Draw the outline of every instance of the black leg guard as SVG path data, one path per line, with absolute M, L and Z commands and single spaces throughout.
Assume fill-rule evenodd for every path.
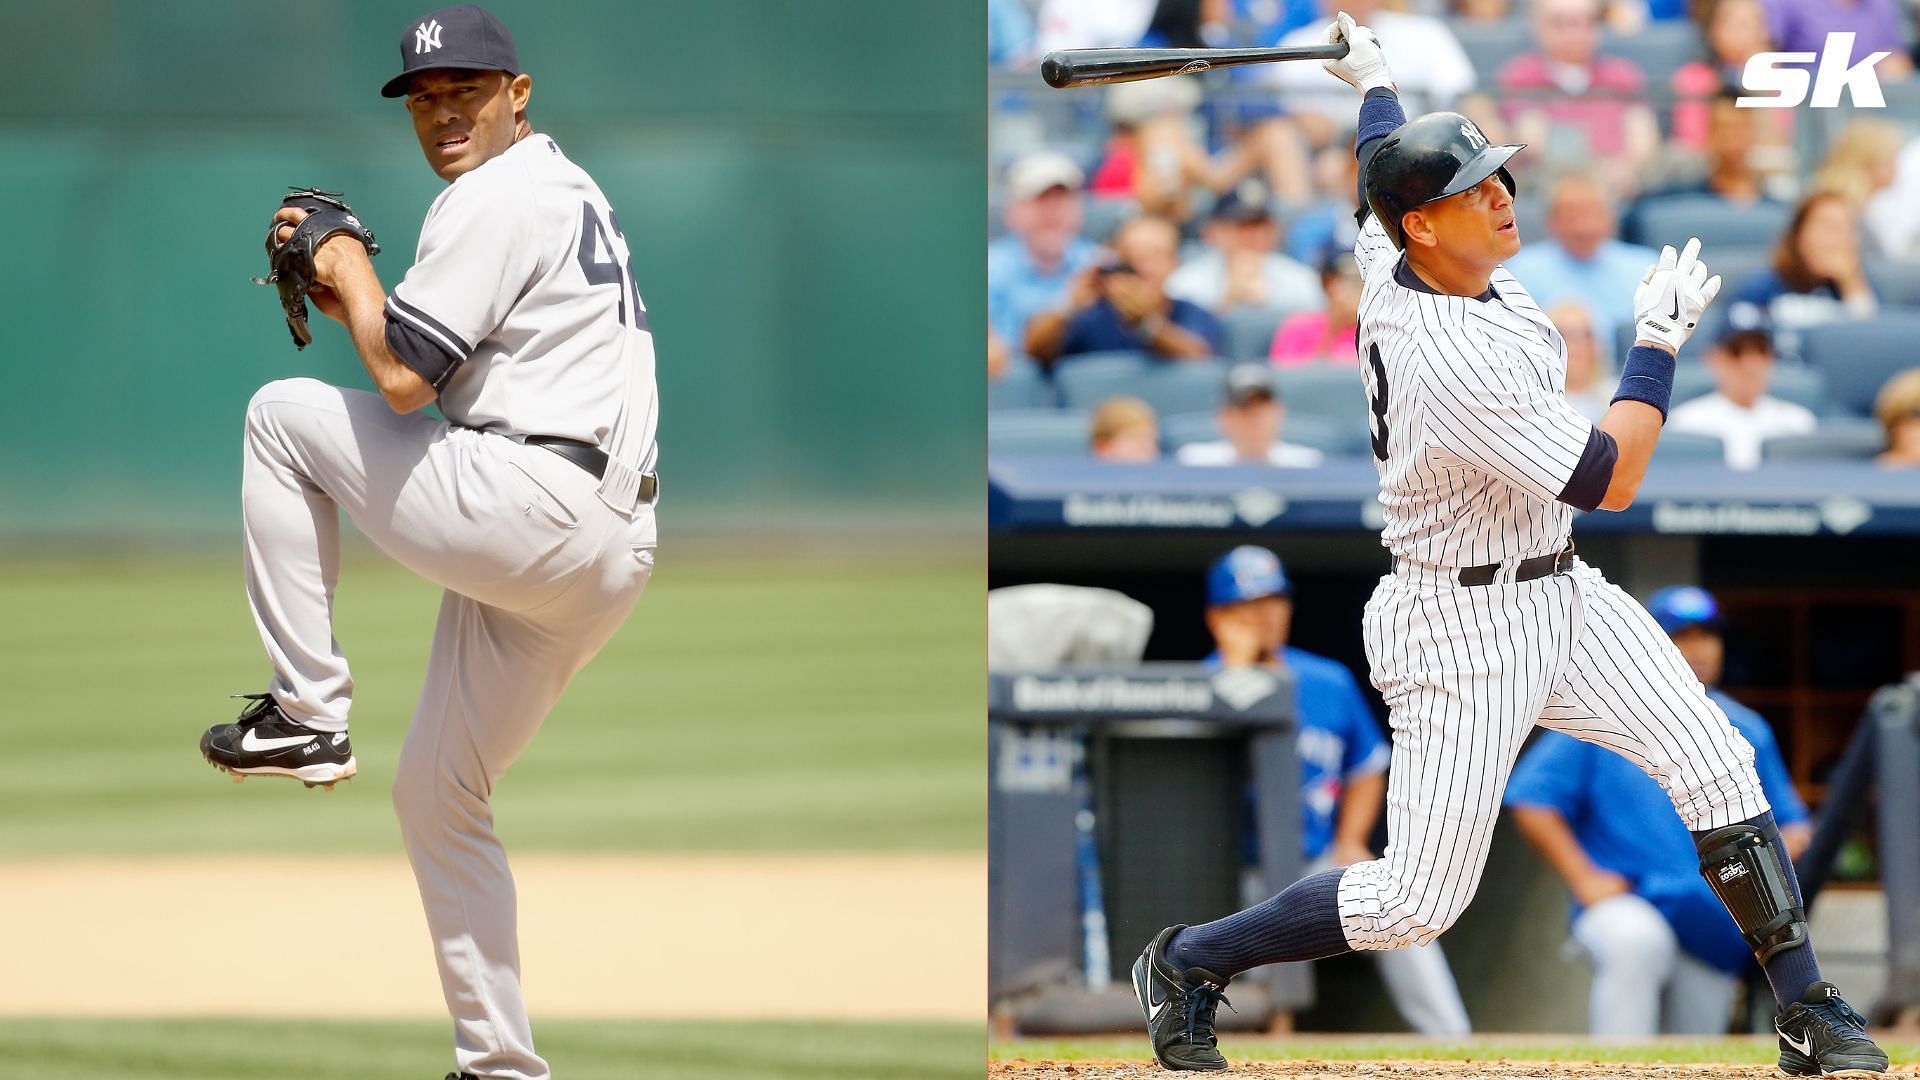
M 1744 823 L 1713 830 L 1697 840 L 1702 875 L 1733 917 L 1748 944 L 1763 965 L 1779 952 L 1803 945 L 1808 936 L 1805 912 L 1787 881 L 1787 873 L 1781 861 L 1783 845 L 1769 818 L 1764 828 Z

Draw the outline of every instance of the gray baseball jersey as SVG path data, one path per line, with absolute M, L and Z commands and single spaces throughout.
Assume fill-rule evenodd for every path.
M 444 421 L 424 413 L 396 414 L 379 395 L 303 379 L 278 379 L 256 393 L 248 408 L 242 494 L 248 598 L 275 674 L 269 690 L 287 716 L 320 732 L 345 732 L 354 685 L 331 623 L 342 509 L 381 550 L 445 589 L 424 683 L 396 768 L 393 798 L 430 929 L 462 1072 L 518 1080 L 547 1080 L 550 1067 L 535 1051 L 520 985 L 513 879 L 493 825 L 490 795 L 570 680 L 618 629 L 650 578 L 657 539 L 653 502 L 638 479 L 657 459 L 653 342 L 619 225 L 599 188 L 545 136 L 532 135 L 454 181 L 433 204 L 421 233 L 417 260 L 387 300 L 388 346 L 439 390 Z M 559 436 L 597 445 L 611 456 L 603 478 L 525 437 Z
M 388 335 L 398 354 L 436 386 L 442 413 L 454 424 L 512 435 L 554 435 L 596 444 L 641 473 L 654 467 L 657 414 L 653 344 L 647 314 L 630 269 L 628 246 L 615 214 L 597 185 L 546 135 L 535 133 L 453 182 L 432 204 L 421 232 L 415 263 L 389 297 L 386 313 L 401 331 Z

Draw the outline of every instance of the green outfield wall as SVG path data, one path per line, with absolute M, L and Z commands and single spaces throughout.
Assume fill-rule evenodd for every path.
M 774 531 L 801 516 L 977 514 L 983 503 L 984 4 L 973 0 L 712 0 L 675 4 L 496 1 L 535 80 L 530 117 L 601 183 L 623 223 L 660 355 L 664 489 L 684 521 L 756 518 Z M 314 347 L 295 353 L 270 291 L 246 281 L 262 271 L 264 223 L 288 183 L 343 188 L 386 248 L 375 264 L 389 287 L 407 268 L 427 205 L 443 187 L 426 167 L 401 106 L 376 92 L 398 65 L 400 33 L 432 2 L 8 3 L 1 3 L 0 65 L 12 84 L 0 100 L 0 189 L 8 219 L 0 279 L 5 385 L 0 400 L 0 539 L 65 536 L 149 539 L 231 530 L 238 520 L 239 445 L 243 404 L 261 382 L 301 373 L 363 388 L 369 384 L 338 327 L 326 322 Z

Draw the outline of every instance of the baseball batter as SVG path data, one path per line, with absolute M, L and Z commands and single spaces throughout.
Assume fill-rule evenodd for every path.
M 1694 836 L 1700 869 L 1762 964 L 1778 1000 L 1779 1068 L 1788 1075 L 1878 1075 L 1888 1062 L 1836 988 L 1820 979 L 1796 880 L 1753 766 L 1753 755 L 1652 618 L 1626 594 L 1572 554 L 1572 510 L 1622 509 L 1631 504 L 1666 416 L 1678 351 L 1721 286 L 1698 260 L 1698 242 L 1664 250 L 1635 293 L 1636 337 L 1610 408 L 1596 427 L 1565 401 L 1565 340 L 1501 263 L 1519 250 L 1508 161 L 1521 147 L 1491 145 L 1466 117 L 1438 112 L 1407 123 L 1374 34 L 1341 13 L 1328 34 L 1350 50 L 1327 69 L 1364 92 L 1356 140 L 1368 211 L 1355 253 L 1364 278 L 1358 343 L 1392 566 L 1366 607 L 1363 624 L 1373 682 L 1390 706 L 1394 762 L 1386 795 L 1389 841 L 1381 858 L 1308 876 L 1265 903 L 1205 925 L 1168 927 L 1149 944 L 1132 970 L 1158 1060 L 1169 1069 L 1223 1069 L 1213 1019 L 1227 981 L 1256 965 L 1421 944 L 1441 935 L 1470 903 L 1482 871 L 1509 768 L 1535 722 L 1619 752 L 1659 782 Z
M 388 296 L 361 242 L 346 234 L 325 238 L 313 256 L 314 304 L 346 328 L 379 394 L 335 387 L 308 378 L 273 381 L 256 392 L 246 411 L 242 494 L 246 592 L 273 670 L 272 682 L 235 723 L 216 726 L 201 739 L 202 754 L 237 778 L 267 773 L 330 786 L 356 771 L 347 731 L 354 684 L 332 628 L 331 605 L 339 567 L 338 510 L 392 557 L 445 588 L 424 683 L 397 766 L 392 798 L 419 887 L 455 1032 L 456 1077 L 545 1080 L 550 1069 L 534 1048 L 520 986 L 513 877 L 493 828 L 489 796 L 571 679 L 620 627 L 650 576 L 655 553 L 656 407 L 653 342 L 618 221 L 597 184 L 527 119 L 531 88 L 506 27 L 478 6 L 436 10 L 401 34 L 402 69 L 381 92 L 403 99 L 430 167 L 449 185 L 427 211 L 414 264 Z M 293 234 L 305 213 L 283 208 L 276 217 Z M 444 422 L 416 411 L 437 399 Z

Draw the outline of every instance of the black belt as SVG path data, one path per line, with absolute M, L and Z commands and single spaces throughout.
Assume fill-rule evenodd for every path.
M 529 436 L 524 440 L 528 444 L 543 447 L 569 460 L 591 474 L 597 479 L 604 479 L 610 458 L 601 449 L 591 444 L 567 438 L 550 436 Z M 641 476 L 639 495 L 640 501 L 648 503 L 653 501 L 657 492 L 657 476 L 651 472 Z
M 1561 551 L 1524 560 L 1517 564 L 1513 577 L 1515 583 L 1568 572 L 1572 567 L 1575 545 L 1570 540 L 1566 547 Z M 1493 583 L 1501 567 L 1498 563 L 1459 568 L 1456 579 L 1462 587 L 1486 586 Z

